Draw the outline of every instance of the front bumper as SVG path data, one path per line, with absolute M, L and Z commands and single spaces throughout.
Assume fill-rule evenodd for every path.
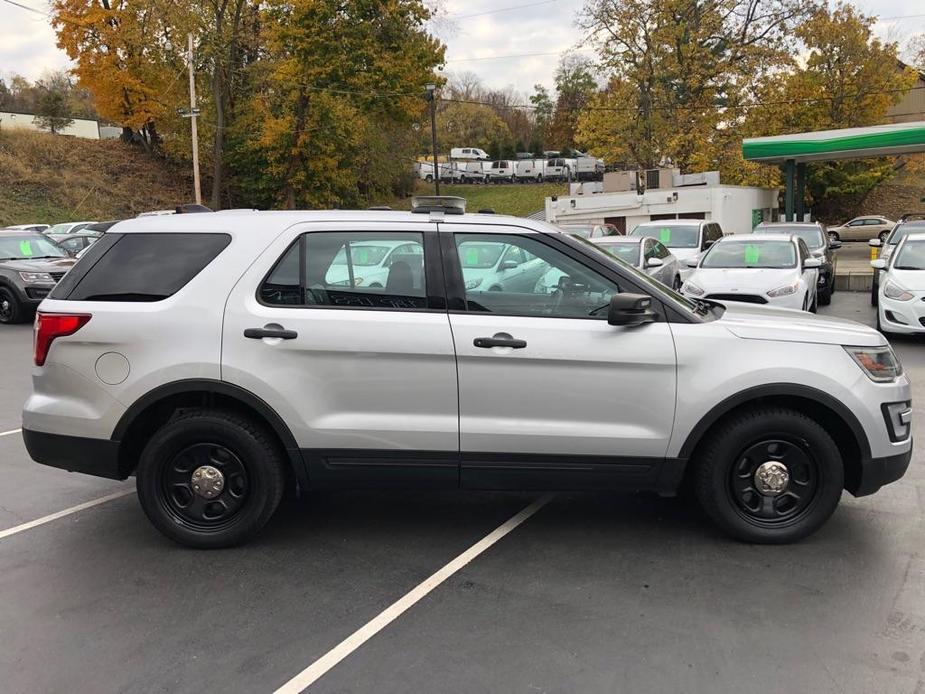
M 911 460 L 913 448 L 911 442 L 906 452 L 887 457 L 873 458 L 861 461 L 861 477 L 857 485 L 849 490 L 854 496 L 863 496 L 872 494 L 879 490 L 882 486 L 898 480 L 904 475 L 908 468 Z
M 74 472 L 78 472 L 105 478 L 122 480 L 127 478 L 128 472 L 121 469 L 119 462 L 119 441 L 46 433 L 23 428 L 22 433 L 26 448 L 31 458 L 38 463 Z
M 914 292 L 916 298 L 906 301 L 898 301 L 887 297 L 880 291 L 878 307 L 881 324 L 887 331 L 895 333 L 914 334 L 925 332 L 925 296 L 920 292 Z

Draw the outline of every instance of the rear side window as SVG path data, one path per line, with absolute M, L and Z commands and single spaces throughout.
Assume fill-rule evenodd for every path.
M 166 299 L 181 289 L 214 259 L 230 243 L 231 237 L 226 234 L 200 233 L 134 233 L 130 234 L 108 234 L 99 242 L 93 245 L 87 253 L 52 291 L 50 298 L 77 301 L 106 301 L 151 302 Z

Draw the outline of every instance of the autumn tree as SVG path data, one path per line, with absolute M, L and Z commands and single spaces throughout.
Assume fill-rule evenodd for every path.
M 575 135 L 579 115 L 595 92 L 597 84 L 590 61 L 575 55 L 566 55 L 560 61 L 554 77 L 557 95 L 555 106 L 548 128 L 549 143 L 557 149 L 564 150 L 575 148 Z

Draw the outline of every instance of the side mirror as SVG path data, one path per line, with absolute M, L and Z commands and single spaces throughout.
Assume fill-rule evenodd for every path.
M 833 250 L 837 250 L 841 248 L 843 243 L 839 240 L 830 240 L 829 245 L 830 249 Z
M 499 267 L 499 271 L 505 271 L 513 269 L 518 267 L 518 263 L 512 260 L 506 260 L 501 263 Z
M 700 258 L 694 257 L 696 258 L 689 258 L 684 261 L 685 265 L 690 268 L 694 268 L 698 267 Z
M 655 322 L 658 314 L 652 309 L 652 299 L 647 295 L 623 293 L 625 294 L 614 294 L 611 299 L 607 316 L 608 324 L 616 326 L 626 326 L 630 327 Z
M 873 269 L 878 270 L 885 270 L 887 266 L 887 262 L 881 258 L 876 260 L 872 260 L 870 264 Z
M 656 257 L 652 257 L 646 260 L 646 268 L 654 268 L 663 266 L 663 262 L 662 259 Z
M 876 238 L 869 240 L 868 245 L 871 247 L 880 247 L 883 245 L 880 239 L 879 238 Z
M 715 239 L 706 239 L 703 241 L 702 248 L 705 250 L 709 248 L 715 243 Z
M 819 258 L 812 257 L 806 259 L 803 264 L 805 269 L 813 269 L 820 268 L 822 264 L 822 260 Z

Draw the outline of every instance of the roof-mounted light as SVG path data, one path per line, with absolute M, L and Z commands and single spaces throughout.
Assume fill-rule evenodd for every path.
M 411 205 L 413 213 L 422 213 L 441 212 L 447 214 L 461 215 L 465 213 L 466 201 L 464 198 L 455 196 L 416 196 L 412 198 Z

